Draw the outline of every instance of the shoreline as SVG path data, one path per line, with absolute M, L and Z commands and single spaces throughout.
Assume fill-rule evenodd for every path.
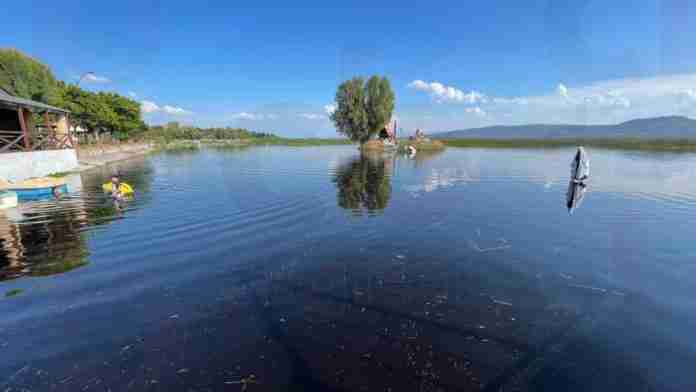
M 608 138 L 604 139 L 592 138 L 542 139 L 528 139 L 524 138 L 514 139 L 499 139 L 463 138 L 461 139 L 437 139 L 449 147 L 460 148 L 488 148 L 507 149 L 530 148 L 553 149 L 581 146 L 580 145 L 613 150 L 653 151 L 664 152 L 696 152 L 696 139 L 650 139 L 628 138 Z
M 77 173 L 89 170 L 113 163 L 147 155 L 156 150 L 154 144 L 150 143 L 126 143 L 117 145 L 112 144 L 97 146 L 79 146 L 76 150 L 78 161 L 78 167 L 69 173 Z

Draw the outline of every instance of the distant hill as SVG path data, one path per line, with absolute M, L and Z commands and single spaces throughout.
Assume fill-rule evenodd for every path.
M 436 139 L 464 139 L 469 138 L 478 139 L 575 139 L 624 138 L 659 139 L 696 139 L 696 120 L 681 116 L 666 116 L 662 117 L 630 120 L 616 125 L 567 125 L 533 124 L 514 126 L 492 126 L 437 133 L 430 136 Z

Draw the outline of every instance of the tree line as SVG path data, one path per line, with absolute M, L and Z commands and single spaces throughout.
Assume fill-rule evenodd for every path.
M 278 138 L 273 133 L 265 132 L 254 132 L 243 128 L 221 127 L 204 128 L 186 125 L 182 125 L 177 122 L 170 122 L 165 125 L 160 125 L 150 126 L 147 131 L 143 135 L 146 139 L 167 142 L 178 140 L 221 140 L 259 138 L 267 138 L 265 139 Z
M 162 126 L 148 126 L 143 122 L 140 102 L 112 92 L 92 92 L 81 88 L 76 84 L 71 84 L 56 79 L 48 66 L 14 49 L 0 49 L 0 87 L 11 95 L 28 99 L 69 110 L 71 123 L 93 134 L 108 133 L 113 137 L 120 140 L 133 139 L 184 140 L 258 138 L 276 137 L 272 133 L 254 132 L 241 128 L 204 128 L 182 125 L 172 122 Z
M 119 139 L 125 139 L 147 128 L 142 118 L 140 103 L 134 100 L 115 93 L 87 91 L 74 84 L 70 84 L 56 79 L 48 66 L 14 49 L 0 49 L 0 87 L 11 95 L 36 101 L 69 110 L 71 123 L 89 132 L 98 133 L 106 132 Z

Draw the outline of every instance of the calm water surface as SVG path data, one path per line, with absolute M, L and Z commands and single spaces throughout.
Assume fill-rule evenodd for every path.
M 581 202 L 570 214 L 565 204 L 572 150 L 513 150 L 451 149 L 435 155 L 360 157 L 352 147 L 290 148 L 260 147 L 240 150 L 207 150 L 157 155 L 69 178 L 70 195 L 58 200 L 35 201 L 0 213 L 0 295 L 0 351 L 0 390 L 187 390 L 196 391 L 219 390 L 542 391 L 695 391 L 696 335 L 696 228 L 696 155 L 589 150 L 593 175 Z M 137 191 L 133 199 L 115 205 L 99 188 L 113 170 L 120 170 Z

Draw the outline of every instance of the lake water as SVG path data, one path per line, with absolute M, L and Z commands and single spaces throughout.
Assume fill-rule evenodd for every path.
M 434 155 L 360 157 L 352 146 L 299 148 L 271 147 L 158 154 L 69 178 L 71 193 L 59 200 L 34 201 L 0 214 L 0 295 L 0 349 L 0 390 L 174 390 L 197 391 L 218 390 L 543 391 L 695 391 L 696 335 L 696 231 L 691 224 L 696 214 L 696 155 L 589 150 L 593 174 L 580 204 L 569 213 L 566 203 L 572 149 L 538 150 L 451 149 Z M 116 205 L 99 187 L 115 169 L 137 190 L 134 199 Z

